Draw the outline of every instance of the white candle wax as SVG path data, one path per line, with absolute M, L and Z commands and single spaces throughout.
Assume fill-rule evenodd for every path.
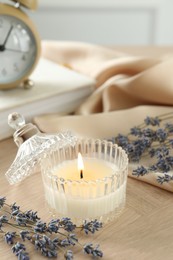
M 61 177 L 65 180 L 60 184 L 55 183 L 52 187 L 48 186 L 46 182 L 44 182 L 45 189 L 46 199 L 51 208 L 55 209 L 59 214 L 63 216 L 67 216 L 74 219 L 98 219 L 102 216 L 107 215 L 119 208 L 124 202 L 125 198 L 126 182 L 121 185 L 118 184 L 119 180 L 116 176 L 118 169 L 115 164 L 100 159 L 94 158 L 83 158 L 84 162 L 83 179 L 80 178 L 80 173 L 77 167 L 77 160 L 73 160 L 65 161 L 56 167 L 52 169 L 51 174 L 57 176 L 59 180 Z
M 94 158 L 83 158 L 84 167 L 83 172 L 83 179 L 80 178 L 80 172 L 77 167 L 78 163 L 77 159 L 75 160 L 65 161 L 59 165 L 58 164 L 57 168 L 53 169 L 52 174 L 57 176 L 66 180 L 79 181 L 93 181 L 105 178 L 105 177 L 109 177 L 115 173 L 115 169 L 118 170 L 115 165 L 109 162 L 102 160 Z

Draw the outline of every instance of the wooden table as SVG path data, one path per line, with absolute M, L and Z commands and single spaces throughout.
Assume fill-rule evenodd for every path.
M 99 243 L 104 253 L 104 260 L 173 260 L 173 208 L 172 204 L 173 198 L 173 194 L 169 192 L 139 181 L 129 178 L 127 186 L 127 202 L 124 211 L 119 219 L 106 225 L 100 232 L 96 233 L 96 235 L 88 237 L 88 241 L 92 241 L 94 243 Z M 22 208 L 24 210 L 32 209 L 39 212 L 39 214 L 43 220 L 47 221 L 50 217 L 44 201 L 44 196 L 42 183 L 40 173 L 31 176 L 17 186 L 10 186 L 5 178 L 4 174 L 12 162 L 16 154 L 17 148 L 11 139 L 0 141 L 0 196 L 6 196 L 7 200 L 10 204 L 16 201 Z M 114 49 L 134 55 L 154 56 L 155 57 L 172 55 L 173 51 L 173 47 L 134 47 L 114 47 Z M 0 238 L 0 259 L 5 260 L 9 260 L 16 259 L 7 245 Z M 75 249 L 75 259 L 80 260 L 91 258 L 82 254 L 79 249 Z M 30 248 L 31 259 L 46 259 Z M 58 259 L 64 259 L 61 255 Z
M 119 219 L 106 225 L 100 232 L 96 233 L 96 235 L 88 237 L 88 241 L 92 241 L 94 243 L 99 243 L 104 253 L 104 260 L 111 260 L 173 260 L 173 207 L 172 205 L 173 197 L 172 193 L 160 189 L 139 181 L 134 180 L 129 178 L 127 188 L 127 202 L 124 211 Z M 11 138 L 0 142 L 0 195 L 6 196 L 9 203 L 13 203 L 15 201 L 21 206 L 23 210 L 31 209 L 39 211 L 39 215 L 46 221 L 50 218 L 44 200 L 43 188 L 40 173 L 31 176 L 17 186 L 10 186 L 5 178 L 4 174 L 14 159 L 17 149 Z M 17 259 L 12 253 L 7 244 L 0 239 L 0 259 L 5 260 Z M 79 249 L 75 249 L 75 259 L 92 259 L 80 252 Z M 30 248 L 31 255 L 31 259 L 46 259 Z M 61 255 L 58 259 L 64 259 Z

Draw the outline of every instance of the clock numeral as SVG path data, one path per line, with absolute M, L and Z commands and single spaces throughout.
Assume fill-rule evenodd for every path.
M 3 26 L 3 20 L 4 19 L 0 18 L 0 28 L 4 27 Z
M 5 68 L 3 68 L 2 71 L 2 75 L 5 76 L 7 75 L 7 72 Z
M 16 63 L 14 63 L 13 66 L 14 71 L 17 72 L 19 71 L 18 64 Z
M 21 59 L 24 61 L 26 61 L 26 56 L 23 54 Z

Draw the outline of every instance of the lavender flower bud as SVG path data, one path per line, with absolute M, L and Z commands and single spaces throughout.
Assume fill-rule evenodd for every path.
M 144 120 L 144 121 L 146 125 L 159 126 L 160 125 L 160 121 L 162 121 L 157 117 L 151 117 L 147 116 Z
M 171 168 L 168 164 L 166 160 L 164 159 L 159 159 L 157 163 L 156 164 L 157 167 L 159 171 L 164 172 L 168 172 Z
M 64 256 L 66 260 L 72 260 L 73 258 L 73 252 L 71 250 L 67 250 Z
M 139 138 L 142 134 L 142 133 L 141 129 L 137 127 L 134 127 L 130 129 L 130 134 L 135 136 L 139 136 Z
M 46 224 L 46 223 L 41 222 L 43 221 L 38 221 L 34 227 L 34 231 L 37 232 L 42 233 L 46 232 L 47 229 Z
M 141 176 L 143 176 L 147 174 L 148 172 L 146 168 L 142 166 L 139 166 L 137 169 L 133 170 L 132 174 L 138 177 Z
M 57 233 L 59 229 L 59 219 L 55 220 L 51 220 L 49 224 L 48 222 L 48 226 L 47 231 L 52 234 L 53 233 Z
M 65 246 L 70 246 L 71 245 L 71 241 L 70 243 L 69 239 L 63 239 L 60 244 L 62 245 L 60 246 L 67 247 Z
M 116 138 L 115 140 L 117 144 L 123 147 L 127 145 L 129 142 L 128 138 L 126 136 L 119 134 Z
M 1 231 L 1 227 L 3 226 L 3 223 L 8 223 L 8 219 L 6 215 L 4 215 L 0 217 L 0 229 Z
M 171 139 L 170 138 L 169 143 L 173 149 L 173 139 Z
M 86 244 L 85 244 L 83 248 L 83 249 L 85 253 L 93 255 L 95 257 L 102 257 L 103 255 L 102 251 L 98 249 L 99 247 L 99 245 L 98 245 L 94 248 L 92 244 L 90 243 Z
M 169 165 L 169 166 L 173 167 L 173 157 L 171 156 L 167 157 L 166 156 L 166 160 Z
M 92 221 L 88 222 L 85 220 L 83 225 L 82 228 L 85 232 L 87 234 L 90 232 L 94 234 L 96 230 L 97 231 L 98 231 L 100 227 L 101 229 L 102 227 L 102 223 L 97 221 L 97 220 Z
M 169 133 L 173 133 L 173 124 L 169 123 L 168 123 L 166 124 L 165 125 L 165 130 Z
M 157 180 L 159 182 L 157 183 L 163 184 L 164 182 L 168 183 L 169 181 L 173 180 L 173 176 L 167 175 L 169 174 L 164 174 L 164 176 L 159 176 Z
M 26 230 L 22 230 L 21 232 L 20 230 L 20 236 L 23 241 L 25 241 L 25 239 L 30 240 L 31 238 L 30 234 L 29 236 L 30 232 Z
M 160 128 L 156 131 L 156 137 L 159 142 L 164 142 L 166 140 L 167 136 L 167 132 L 164 130 Z
M 143 131 L 143 136 L 148 138 L 152 138 L 150 139 L 154 140 L 156 139 L 156 136 L 155 131 L 149 128 L 145 128 Z
M 22 250 L 20 250 L 16 255 L 18 258 L 18 260 L 29 260 L 30 259 L 28 253 Z
M 17 202 L 13 203 L 10 207 L 12 211 L 18 210 L 19 212 L 20 206 L 17 206 L 16 203 Z
M 4 205 L 6 200 L 6 197 L 0 197 L 0 207 L 1 209 Z
M 35 222 L 38 220 L 39 220 L 41 219 L 37 216 L 37 212 L 34 212 L 31 210 L 28 211 L 27 212 L 26 210 L 25 215 L 27 219 L 32 221 Z
M 8 223 L 8 217 L 5 215 L 4 215 L 0 217 L 0 222 L 3 223 Z
M 21 225 L 26 226 L 27 221 L 27 217 L 26 219 L 25 214 L 19 213 L 18 213 L 16 217 L 16 221 L 19 226 L 23 226 Z
M 16 236 L 16 232 L 7 232 L 4 237 L 5 240 L 7 244 L 13 244 L 14 243 L 14 239 Z
M 12 217 L 16 216 L 16 215 L 20 214 L 20 213 L 19 209 L 15 209 L 17 210 L 12 211 L 11 216 Z
M 72 233 L 68 235 L 68 238 L 71 240 L 78 242 L 78 239 L 75 234 Z
M 72 232 L 76 227 L 77 226 L 72 223 L 70 218 L 62 218 L 60 222 L 60 225 L 68 232 Z
M 24 245 L 24 244 L 17 242 L 12 248 L 12 252 L 16 254 L 17 253 L 22 250 L 25 251 L 26 249 Z

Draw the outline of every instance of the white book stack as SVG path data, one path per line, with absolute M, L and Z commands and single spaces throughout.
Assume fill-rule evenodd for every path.
M 21 113 L 25 117 L 26 121 L 32 121 L 32 118 L 41 114 L 54 113 L 66 114 L 72 112 L 94 91 L 95 81 L 92 79 L 79 73 L 75 72 L 57 64 L 45 59 L 41 58 L 37 67 L 33 73 L 30 77 L 34 82 L 36 84 L 32 88 L 27 90 L 20 88 L 10 90 L 0 91 L 0 140 L 4 139 L 11 136 L 13 132 L 8 125 L 7 120 L 9 114 L 13 112 Z

